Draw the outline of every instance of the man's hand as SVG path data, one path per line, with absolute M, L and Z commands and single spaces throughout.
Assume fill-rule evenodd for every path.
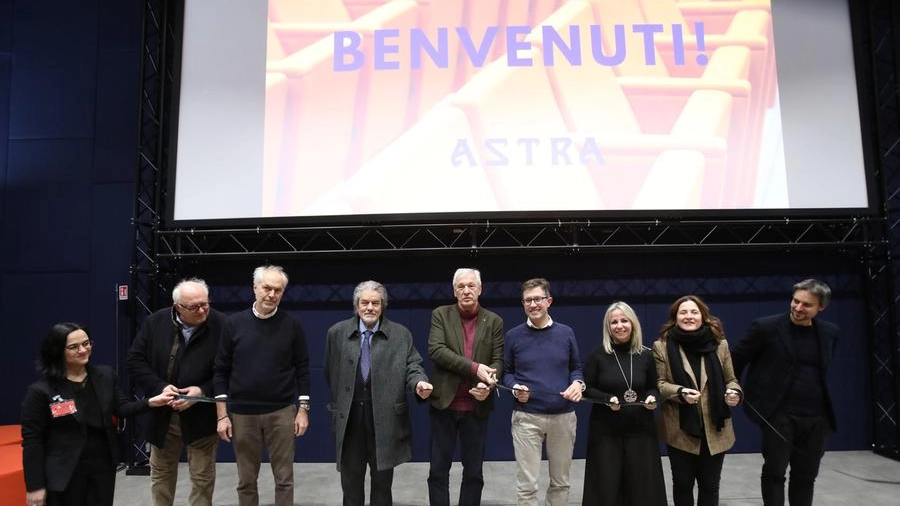
M 170 404 L 173 410 L 178 411 L 183 411 L 194 405 L 198 401 L 182 399 L 175 399 Z M 198 386 L 190 386 L 186 388 L 175 389 L 175 393 L 192 397 L 203 397 L 203 392 Z
M 483 364 L 478 364 L 477 371 L 477 378 L 488 386 L 492 386 L 497 382 L 496 373 L 496 369 L 487 366 Z
M 163 388 L 160 394 L 169 394 L 173 396 L 177 395 L 180 393 L 178 388 L 171 383 Z M 176 401 L 174 399 L 168 403 L 171 408 L 173 403 Z
M 490 394 L 490 387 L 486 384 L 482 382 L 478 382 L 476 386 L 470 389 L 469 392 L 476 400 L 480 401 L 484 401 Z
M 530 398 L 530 393 L 528 387 L 524 385 L 515 384 L 513 387 L 513 394 L 517 401 L 521 403 L 527 403 Z
M 579 402 L 582 397 L 582 383 L 578 381 L 573 381 L 566 390 L 559 394 L 564 398 L 572 402 Z
M 433 391 L 433 385 L 425 381 L 419 381 L 416 386 L 416 394 L 422 399 L 426 399 L 430 396 Z
M 230 442 L 233 434 L 232 429 L 232 424 L 230 419 L 227 415 L 217 421 L 217 432 L 221 440 L 226 442 Z
M 294 422 L 294 431 L 295 437 L 303 436 L 307 429 L 309 424 L 308 419 L 308 413 L 306 409 L 302 409 L 298 408 L 296 416 Z

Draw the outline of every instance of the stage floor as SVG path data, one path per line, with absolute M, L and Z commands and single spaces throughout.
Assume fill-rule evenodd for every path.
M 824 457 L 816 487 L 815 506 L 843 506 L 854 503 L 875 506 L 897 505 L 900 494 L 900 462 L 865 451 L 830 452 Z M 759 476 L 762 460 L 760 454 L 729 454 L 724 461 L 720 506 L 743 506 L 760 505 Z M 340 482 L 334 464 L 295 464 L 295 504 L 306 506 L 336 506 L 341 504 Z M 395 470 L 393 493 L 395 506 L 423 506 L 427 504 L 427 463 L 406 463 Z M 482 504 L 486 506 L 515 505 L 515 462 L 487 462 L 484 469 L 485 481 Z M 127 476 L 123 470 L 117 477 L 116 506 L 142 506 L 150 503 L 149 476 Z M 217 467 L 217 483 L 213 502 L 218 506 L 236 505 L 236 469 L 234 463 L 219 463 Z M 572 467 L 570 504 L 581 505 L 584 460 L 575 460 Z M 262 505 L 273 505 L 273 489 L 270 468 L 265 463 L 260 471 L 259 490 Z M 185 504 L 189 487 L 186 465 L 182 463 L 175 504 Z M 458 493 L 461 465 L 454 463 L 451 479 L 451 499 L 454 490 Z M 542 503 L 547 484 L 546 461 L 539 495 Z M 667 482 L 667 494 L 671 493 L 668 459 L 664 458 L 663 465 Z

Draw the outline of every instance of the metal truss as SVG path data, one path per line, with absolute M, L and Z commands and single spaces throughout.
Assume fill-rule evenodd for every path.
M 896 261 L 900 252 L 900 107 L 900 90 L 897 75 L 897 66 L 900 61 L 900 7 L 896 2 L 885 0 L 870 1 L 867 14 L 872 46 L 869 50 L 873 79 L 872 93 L 876 107 L 876 133 L 879 161 L 875 166 L 877 173 L 875 179 L 880 185 L 883 219 L 881 228 L 873 227 L 873 235 L 880 235 L 890 247 L 866 259 L 868 306 L 870 314 L 870 362 L 872 393 L 873 448 L 877 452 L 900 460 L 900 427 L 898 423 L 900 392 L 900 379 L 897 374 L 900 361 L 900 337 L 898 333 L 900 270 Z
M 164 294 L 159 255 L 159 231 L 166 190 L 165 148 L 167 95 L 171 91 L 167 65 L 174 42 L 174 37 L 168 23 L 170 2 L 166 0 L 145 0 L 143 14 L 143 45 L 141 57 L 141 88 L 139 118 L 139 148 L 132 223 L 135 231 L 130 269 L 131 279 L 131 290 L 129 303 L 130 323 L 129 341 L 121 347 L 126 350 L 147 315 L 157 308 L 160 298 Z M 148 444 L 138 438 L 133 418 L 127 427 L 131 450 L 125 455 L 129 474 L 149 474 Z
M 825 219 L 709 220 L 652 220 L 606 221 L 577 220 L 437 223 L 433 224 L 384 224 L 351 226 L 265 227 L 218 229 L 179 229 L 159 231 L 159 258 L 179 259 L 245 257 L 263 257 L 272 258 L 306 255 L 421 253 L 467 253 L 471 254 L 523 252 L 605 252 L 639 250 L 760 249 L 883 249 L 884 244 L 868 238 L 871 219 L 862 217 Z
M 144 42 L 141 65 L 142 73 L 139 119 L 139 155 L 135 191 L 133 223 L 135 230 L 132 263 L 133 325 L 137 326 L 145 315 L 154 307 L 158 291 L 154 282 L 159 272 L 158 257 L 158 232 L 161 221 L 161 212 L 166 189 L 166 175 L 163 147 L 165 112 L 165 99 L 167 79 L 163 78 L 165 71 L 165 62 L 171 41 L 171 34 L 166 32 L 165 14 L 164 6 L 168 3 L 161 0 L 145 0 L 144 5 Z
M 166 202 L 168 104 L 171 87 L 171 53 L 176 39 L 171 23 L 174 0 L 144 0 L 144 40 L 140 120 L 140 151 L 135 194 L 131 316 L 132 329 L 127 348 L 145 316 L 164 300 L 163 286 L 170 286 L 180 265 L 220 259 L 355 256 L 359 255 L 432 254 L 482 255 L 493 254 L 595 254 L 646 251 L 812 251 L 845 252 L 859 259 L 865 273 L 869 314 L 873 410 L 873 440 L 876 451 L 898 457 L 898 412 L 900 336 L 898 332 L 900 269 L 894 259 L 900 255 L 900 88 L 896 73 L 900 59 L 900 37 L 897 32 L 900 5 L 891 0 L 868 0 L 860 5 L 871 31 L 866 52 L 858 52 L 858 57 L 871 58 L 872 90 L 877 111 L 877 125 L 872 126 L 878 147 L 875 180 L 880 186 L 878 194 L 881 212 L 876 216 L 846 216 L 770 219 L 696 219 L 666 215 L 656 219 L 590 220 L 582 218 L 537 221 L 480 219 L 450 223 L 372 223 L 352 225 L 179 228 L 166 223 L 162 217 Z M 138 471 L 146 461 L 145 444 L 132 437 L 131 471 Z M 322 293 L 300 295 L 321 301 Z

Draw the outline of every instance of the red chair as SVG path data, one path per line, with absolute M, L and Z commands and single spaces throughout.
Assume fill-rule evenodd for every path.
M 9 505 L 17 505 L 24 504 L 26 492 L 23 471 L 21 425 L 2 425 L 0 429 L 0 504 Z

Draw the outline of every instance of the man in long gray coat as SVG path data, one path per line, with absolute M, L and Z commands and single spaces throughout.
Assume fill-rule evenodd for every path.
M 332 401 L 329 405 L 336 442 L 337 469 L 340 473 L 344 506 L 365 506 L 364 482 L 367 465 L 371 475 L 370 506 L 391 506 L 393 468 L 411 458 L 411 426 L 406 391 L 412 388 L 421 399 L 429 398 L 432 388 L 422 366 L 422 359 L 414 345 L 412 335 L 407 328 L 382 316 L 389 299 L 384 285 L 374 281 L 365 281 L 356 286 L 353 296 L 355 316 L 334 325 L 328 330 L 325 359 L 325 375 L 331 391 Z

